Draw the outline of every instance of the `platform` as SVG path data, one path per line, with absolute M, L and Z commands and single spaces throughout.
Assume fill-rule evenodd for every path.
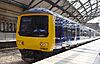
M 61 53 L 56 55 L 43 60 L 39 61 L 35 63 L 32 64 L 100 64 L 100 57 L 98 53 L 100 53 L 100 39 L 98 40 L 97 40 L 87 44 L 81 46 L 68 51 Z
M 0 40 L 0 49 L 5 48 L 17 47 L 16 46 L 16 39 L 6 39 L 4 40 Z
M 15 42 L 17 40 L 15 39 L 7 39 L 3 40 L 0 40 L 0 42 Z

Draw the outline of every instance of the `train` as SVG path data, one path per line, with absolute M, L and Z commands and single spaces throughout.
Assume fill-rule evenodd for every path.
M 57 50 L 56 53 L 58 50 L 65 49 L 66 49 L 74 45 L 78 45 L 80 43 L 73 43 L 74 41 L 78 41 L 83 39 L 85 39 L 83 40 L 88 39 L 96 37 L 97 31 L 86 26 L 82 25 L 81 24 L 71 20 L 70 19 L 65 17 L 61 15 L 44 8 L 34 8 L 27 10 L 21 13 L 18 17 L 17 27 L 16 34 L 16 43 L 19 50 L 22 56 L 22 59 L 26 61 L 34 61 L 49 54 L 55 52 L 53 51 Z

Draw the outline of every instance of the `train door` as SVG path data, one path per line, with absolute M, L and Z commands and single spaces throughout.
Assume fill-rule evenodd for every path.
M 76 29 L 77 34 L 76 35 L 76 40 L 79 40 L 80 38 L 80 28 L 78 26 Z
M 72 28 L 71 31 L 71 40 L 73 41 L 75 38 L 75 28 Z
M 66 37 L 67 35 L 67 41 L 71 41 L 71 29 L 69 28 L 68 27 L 66 31 L 67 33 Z
M 66 42 L 68 38 L 67 37 L 68 33 L 67 35 L 67 27 L 64 27 L 64 37 Z
M 56 25 L 56 45 L 61 48 L 62 47 L 62 43 L 64 40 L 63 29 L 61 25 Z
M 80 38 L 80 26 L 78 25 L 76 25 L 75 30 L 75 38 L 76 36 L 75 40 L 79 40 Z
M 91 30 L 89 30 L 89 38 L 91 38 Z
M 76 29 L 75 28 L 75 24 L 71 23 L 70 26 L 71 33 L 70 31 L 71 35 L 71 40 L 72 42 L 75 38 L 75 33 Z

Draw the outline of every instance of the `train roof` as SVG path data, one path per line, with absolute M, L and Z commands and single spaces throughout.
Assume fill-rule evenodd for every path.
M 30 9 L 25 11 L 21 13 L 21 14 L 34 13 L 46 13 L 53 14 L 53 12 L 45 8 L 32 8 Z
M 69 22 L 69 24 L 75 24 L 83 27 L 87 29 L 88 30 L 89 29 L 93 31 L 95 31 L 95 30 L 86 26 L 79 24 L 81 23 L 75 22 L 73 21 L 68 18 L 65 17 L 57 13 L 51 11 L 45 8 L 32 8 L 30 9 L 25 11 L 20 14 L 34 13 L 48 13 L 53 15 L 64 20 L 64 19 L 68 21 L 66 22 Z
M 34 13 L 48 13 L 53 15 L 57 17 L 65 19 L 73 23 L 77 23 L 78 22 L 74 22 L 68 18 L 65 17 L 57 13 L 51 11 L 45 8 L 32 8 L 30 9 L 25 11 L 20 14 Z

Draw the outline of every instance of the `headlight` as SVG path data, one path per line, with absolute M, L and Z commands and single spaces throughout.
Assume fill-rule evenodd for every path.
M 40 42 L 40 46 L 43 47 L 48 46 L 48 43 L 46 42 Z

